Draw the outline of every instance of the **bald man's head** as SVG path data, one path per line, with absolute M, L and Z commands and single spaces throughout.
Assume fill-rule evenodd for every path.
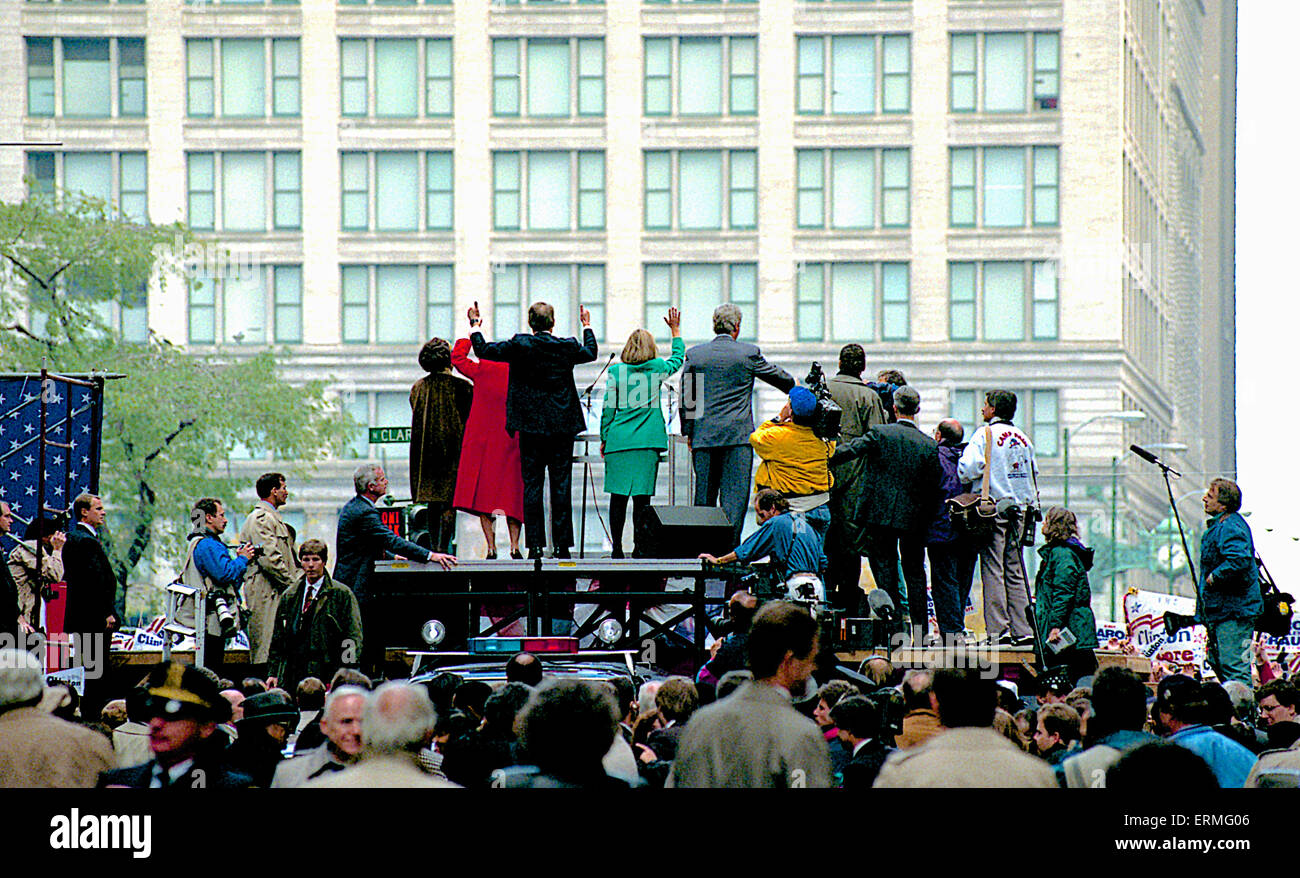
M 959 444 L 962 440 L 964 436 L 964 432 L 961 422 L 954 418 L 947 418 L 939 422 L 936 430 L 935 437 L 938 442 L 946 442 L 951 445 Z

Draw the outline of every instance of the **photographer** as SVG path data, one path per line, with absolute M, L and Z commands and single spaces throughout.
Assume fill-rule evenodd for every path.
M 755 478 L 755 488 L 780 491 L 793 511 L 803 513 L 823 544 L 830 522 L 830 492 L 832 481 L 829 464 L 836 442 L 819 438 L 813 430 L 817 409 L 817 397 L 806 387 L 796 386 L 790 392 L 788 401 L 776 418 L 761 425 L 750 435 L 750 444 L 761 460 Z
M 783 583 L 797 573 L 821 574 L 825 566 L 825 558 L 821 546 L 821 538 L 804 515 L 793 511 L 785 498 L 779 492 L 769 488 L 763 488 L 756 495 L 754 507 L 760 529 L 731 552 L 718 558 L 704 552 L 698 557 L 715 565 L 737 562 L 748 564 L 769 556 L 776 575 Z
M 191 511 L 192 530 L 188 537 L 189 549 L 180 577 L 181 583 L 206 593 L 208 599 L 206 626 L 196 624 L 194 605 L 188 601 L 178 621 L 198 629 L 205 627 L 207 668 L 218 668 L 223 661 L 226 638 L 234 635 L 239 629 L 237 593 L 249 563 L 257 553 L 251 544 L 240 545 L 232 559 L 229 548 L 220 538 L 228 525 L 222 502 L 214 498 L 203 498 L 196 501 Z

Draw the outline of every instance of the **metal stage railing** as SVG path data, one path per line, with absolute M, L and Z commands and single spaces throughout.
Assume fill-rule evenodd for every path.
M 466 637 L 492 636 L 514 622 L 525 619 L 529 636 L 551 633 L 542 629 L 564 605 L 593 604 L 598 609 L 581 621 L 572 636 L 583 637 L 594 632 L 604 619 L 614 617 L 623 627 L 623 636 L 614 648 L 638 648 L 694 616 L 694 646 L 700 655 L 706 655 L 707 607 L 725 604 L 727 597 L 722 593 L 708 595 L 707 582 L 738 580 L 735 568 L 713 568 L 696 559 L 593 559 L 566 559 L 462 561 L 450 571 L 433 564 L 397 560 L 376 562 L 375 574 L 370 580 L 371 600 L 389 608 L 375 608 L 382 618 L 391 618 L 389 610 L 401 617 L 398 626 L 439 617 L 435 611 L 420 619 L 410 613 L 409 603 L 424 603 L 433 611 L 462 610 Z M 489 625 L 480 625 L 480 606 L 489 601 L 519 602 L 517 607 Z M 597 580 L 598 590 L 578 591 L 576 585 L 579 580 Z M 670 590 L 670 580 L 690 580 L 687 590 Z M 648 615 L 656 608 L 675 605 L 685 608 Z M 401 643 L 388 646 L 424 648 L 423 644 Z M 385 631 L 393 630 L 385 620 Z

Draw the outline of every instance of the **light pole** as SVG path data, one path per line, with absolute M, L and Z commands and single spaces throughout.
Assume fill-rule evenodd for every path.
M 1124 410 L 1094 416 L 1073 429 L 1073 434 L 1077 434 L 1089 425 L 1100 420 L 1116 420 L 1128 423 L 1141 421 L 1146 418 L 1145 412 L 1138 410 Z M 1069 508 L 1070 463 L 1069 452 L 1069 444 L 1072 432 L 1069 428 L 1063 428 L 1062 433 L 1063 473 L 1064 478 L 1063 491 L 1063 507 Z

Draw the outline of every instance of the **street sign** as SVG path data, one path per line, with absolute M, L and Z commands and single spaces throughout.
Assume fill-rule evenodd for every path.
M 394 444 L 410 442 L 411 428 L 407 427 L 369 427 L 369 444 Z

